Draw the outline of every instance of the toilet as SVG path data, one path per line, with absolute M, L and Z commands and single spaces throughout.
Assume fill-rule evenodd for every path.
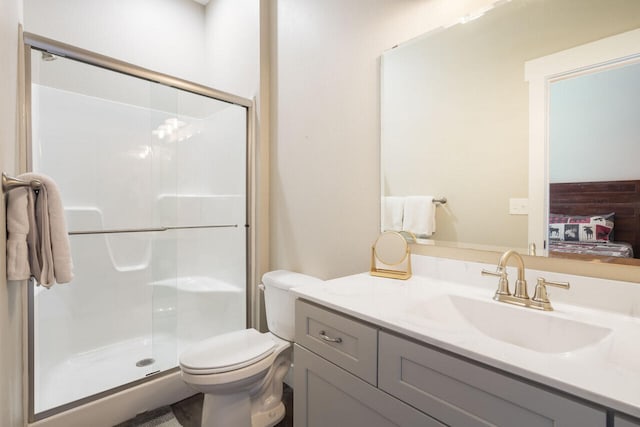
M 184 351 L 179 358 L 182 378 L 188 385 L 204 394 L 202 417 L 202 427 L 271 427 L 280 422 L 286 413 L 282 400 L 283 381 L 291 366 L 292 344 L 294 337 L 294 309 L 295 297 L 288 291 L 294 287 L 318 285 L 322 280 L 309 276 L 284 270 L 277 270 L 265 274 L 262 279 L 265 296 L 265 307 L 269 332 L 261 333 L 254 329 L 236 331 L 213 337 L 195 344 Z

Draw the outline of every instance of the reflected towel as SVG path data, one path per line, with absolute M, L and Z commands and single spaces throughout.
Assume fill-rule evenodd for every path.
M 431 236 L 436 230 L 436 223 L 435 219 L 436 209 L 432 196 L 410 196 L 406 198 L 404 208 L 403 231 L 409 231 L 417 235 L 424 236 L 422 235 Z
M 67 283 L 73 279 L 73 266 L 62 200 L 56 183 L 49 176 L 33 173 L 26 173 L 18 177 L 24 180 L 38 180 L 43 184 L 35 198 L 35 214 L 33 220 L 34 226 L 30 228 L 27 238 L 29 245 L 29 257 L 31 273 L 42 286 L 49 287 L 56 283 Z
M 7 215 L 6 219 L 7 223 L 7 280 L 27 280 L 31 275 L 27 238 L 30 228 L 30 223 L 29 219 L 33 217 L 34 206 L 33 205 L 33 193 L 30 188 L 26 187 L 16 188 L 9 192 L 7 198 Z
M 399 197 L 391 196 L 389 197 L 382 197 L 382 208 L 381 213 L 382 217 L 381 221 L 382 227 L 382 231 L 386 231 L 390 230 L 397 231 L 402 231 L 405 200 L 405 197 Z

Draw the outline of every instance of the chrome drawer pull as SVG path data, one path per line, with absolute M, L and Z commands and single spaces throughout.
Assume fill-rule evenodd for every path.
M 320 337 L 325 341 L 335 343 L 340 343 L 342 342 L 342 338 L 338 337 L 339 338 L 332 338 L 326 335 L 324 330 L 323 330 L 319 332 Z

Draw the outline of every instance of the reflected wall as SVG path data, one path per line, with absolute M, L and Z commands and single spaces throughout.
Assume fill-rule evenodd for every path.
M 387 51 L 382 57 L 381 134 L 382 196 L 430 195 L 447 197 L 447 206 L 437 209 L 437 231 L 434 241 L 461 246 L 498 250 L 516 248 L 526 253 L 528 244 L 528 215 L 510 214 L 510 199 L 527 199 L 529 184 L 529 88 L 525 79 L 525 62 L 556 52 L 636 28 L 640 25 L 640 3 L 627 0 L 541 0 L 537 1 L 516 0 L 501 4 L 476 19 L 432 32 Z

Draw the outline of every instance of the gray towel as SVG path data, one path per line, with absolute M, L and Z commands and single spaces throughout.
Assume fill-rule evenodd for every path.
M 8 235 L 7 240 L 7 280 L 25 280 L 30 278 L 31 274 L 27 237 L 31 226 L 28 218 L 33 217 L 34 208 L 33 203 L 33 194 L 30 188 L 16 188 L 9 192 L 7 198 L 7 231 Z
M 19 178 L 28 181 L 36 179 L 41 182 L 42 186 L 34 199 L 35 203 L 29 204 L 29 198 L 34 196 L 29 188 L 20 189 L 27 191 L 27 198 L 26 221 L 29 225 L 27 237 L 28 255 L 30 272 L 36 279 L 38 283 L 48 288 L 56 283 L 67 283 L 73 279 L 73 266 L 62 200 L 57 186 L 51 178 L 45 175 L 33 173 L 27 173 L 19 176 Z M 24 219 L 18 222 L 24 225 Z M 20 190 L 15 188 L 12 192 Z

